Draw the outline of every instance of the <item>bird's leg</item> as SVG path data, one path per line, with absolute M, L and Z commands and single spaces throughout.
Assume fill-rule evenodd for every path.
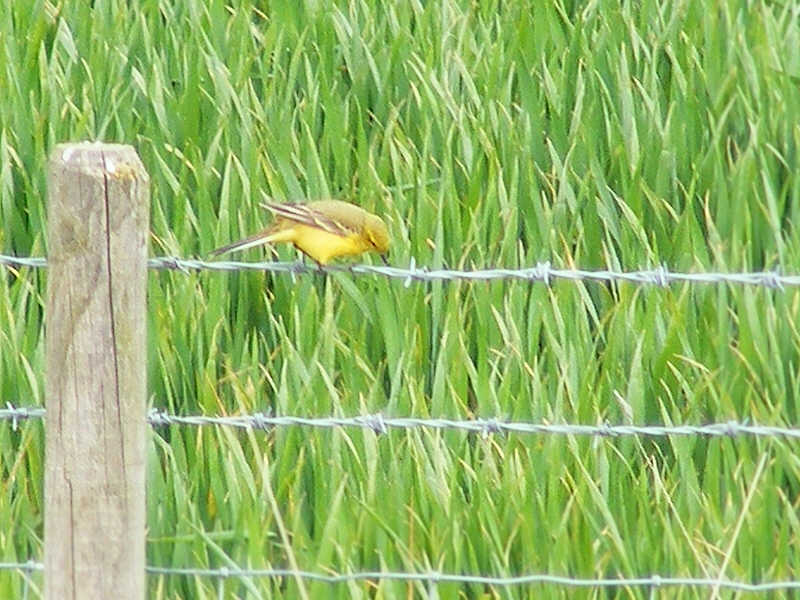
M 313 262 L 316 266 L 316 272 L 324 275 L 325 273 L 323 264 L 315 259 L 309 257 Z M 306 265 L 306 254 L 301 252 L 302 261 L 304 266 Z

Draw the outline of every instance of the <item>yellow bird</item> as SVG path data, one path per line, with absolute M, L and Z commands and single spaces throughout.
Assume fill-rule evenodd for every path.
M 321 265 L 327 264 L 330 260 L 342 256 L 350 256 L 372 251 L 379 253 L 385 264 L 390 241 L 387 227 L 381 218 L 351 203 L 335 200 L 325 200 L 301 204 L 286 203 L 278 204 L 263 204 L 277 217 L 271 226 L 256 234 L 213 251 L 212 255 L 220 255 L 228 252 L 244 250 L 258 245 L 270 243 L 290 243 Z

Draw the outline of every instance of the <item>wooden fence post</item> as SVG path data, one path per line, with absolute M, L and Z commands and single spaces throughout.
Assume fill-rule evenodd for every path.
M 149 179 L 135 151 L 131 146 L 84 143 L 57 145 L 50 159 L 48 177 L 48 274 L 46 328 L 46 349 L 45 560 L 45 598 L 50 599 L 144 599 L 145 592 L 146 312 L 146 268 L 149 227 Z

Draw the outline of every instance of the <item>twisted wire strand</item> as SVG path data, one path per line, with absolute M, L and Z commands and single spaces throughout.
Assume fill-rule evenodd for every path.
M 758 592 L 800 589 L 800 581 L 791 580 L 754 583 L 733 580 L 696 577 L 672 577 L 656 575 L 626 578 L 584 578 L 545 574 L 533 574 L 502 576 L 445 573 L 436 571 L 418 572 L 369 571 L 335 574 L 329 574 L 303 570 L 283 569 L 261 569 L 227 568 L 211 569 L 146 566 L 146 573 L 156 576 L 176 576 L 213 578 L 222 580 L 249 578 L 297 578 L 334 584 L 361 581 L 385 580 L 426 582 L 433 584 L 473 584 L 506 587 L 539 584 L 586 588 L 647 587 L 708 587 L 748 592 Z M 21 571 L 27 573 L 44 571 L 43 563 L 30 560 L 24 563 L 0 562 L 0 570 Z
M 194 415 L 177 415 L 153 408 L 147 415 L 148 424 L 153 427 L 182 426 L 222 426 L 246 429 L 266 430 L 274 427 L 353 428 L 367 429 L 379 434 L 387 433 L 391 429 L 424 429 L 455 430 L 486 435 L 498 433 L 569 435 L 612 437 L 627 436 L 646 436 L 655 437 L 692 435 L 718 437 L 738 437 L 742 436 L 800 438 L 800 428 L 745 423 L 733 421 L 695 425 L 684 424 L 674 425 L 614 425 L 607 423 L 592 425 L 587 424 L 516 422 L 492 418 L 460 419 L 403 417 L 388 417 L 379 413 L 346 417 L 335 417 L 273 416 L 261 413 L 226 416 Z M 0 409 L 0 421 L 10 421 L 15 429 L 22 421 L 45 418 L 45 409 L 41 407 L 23 406 L 18 407 L 8 403 L 5 408 Z
M 664 266 L 653 269 L 629 271 L 568 269 L 553 268 L 549 262 L 539 262 L 534 267 L 464 270 L 419 268 L 413 259 L 408 267 L 381 266 L 360 264 L 319 266 L 298 262 L 261 262 L 209 261 L 162 256 L 148 259 L 148 267 L 157 270 L 174 270 L 188 273 L 194 271 L 258 271 L 293 274 L 330 273 L 346 273 L 356 276 L 372 275 L 404 280 L 407 286 L 414 282 L 469 280 L 474 281 L 519 280 L 549 284 L 555 280 L 612 282 L 617 281 L 666 287 L 673 283 L 690 283 L 755 285 L 775 289 L 800 285 L 800 275 L 782 275 L 780 270 L 753 272 L 730 273 L 716 272 L 692 273 L 671 272 Z M 45 257 L 17 257 L 0 255 L 0 265 L 15 267 L 44 268 L 48 265 Z

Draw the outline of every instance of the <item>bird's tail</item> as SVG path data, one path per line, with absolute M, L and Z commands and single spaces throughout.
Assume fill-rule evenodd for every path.
M 243 239 L 216 249 L 211 254 L 211 256 L 217 256 L 231 252 L 245 250 L 257 246 L 280 240 L 276 240 L 276 234 L 281 233 L 271 229 L 267 229 Z

